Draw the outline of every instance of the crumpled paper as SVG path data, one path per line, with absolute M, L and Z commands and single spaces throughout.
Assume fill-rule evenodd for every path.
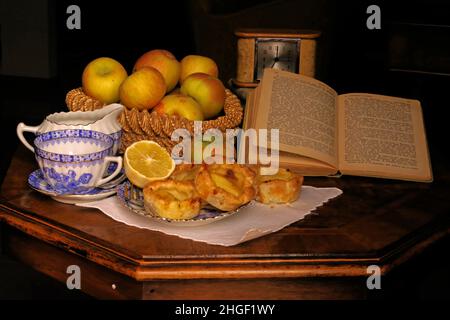
M 241 209 L 235 214 L 224 219 L 200 226 L 173 226 L 135 213 L 124 206 L 116 197 L 112 197 L 93 202 L 77 204 L 78 206 L 96 208 L 115 220 L 131 226 L 162 232 L 169 235 L 215 245 L 232 246 L 278 231 L 287 226 L 302 219 L 324 203 L 342 194 L 341 190 L 337 188 L 317 188 L 309 186 L 302 186 L 300 198 L 296 202 L 285 205 L 264 205 L 256 201 Z

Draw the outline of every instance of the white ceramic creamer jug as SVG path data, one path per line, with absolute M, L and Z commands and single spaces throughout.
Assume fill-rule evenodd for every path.
M 113 153 L 116 154 L 120 146 L 120 142 L 122 134 L 122 130 L 119 122 L 118 121 L 118 117 L 123 110 L 124 106 L 120 104 L 115 103 L 93 111 L 59 112 L 48 115 L 40 125 L 36 126 L 28 126 L 23 123 L 19 123 L 17 127 L 17 134 L 21 142 L 30 150 L 34 152 L 34 147 L 24 138 L 24 132 L 33 132 L 36 136 L 51 131 L 73 129 L 94 130 L 109 135 L 114 139 Z

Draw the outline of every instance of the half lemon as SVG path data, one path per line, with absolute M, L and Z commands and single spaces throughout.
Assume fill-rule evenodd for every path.
M 127 148 L 124 155 L 124 163 L 125 173 L 132 184 L 138 187 L 143 188 L 152 181 L 163 180 L 169 177 L 175 169 L 175 163 L 168 152 L 162 147 L 154 141 L 142 140 L 134 143 Z

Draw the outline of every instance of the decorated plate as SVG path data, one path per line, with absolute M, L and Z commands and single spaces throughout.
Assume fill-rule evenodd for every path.
M 198 216 L 191 219 L 185 219 L 177 220 L 161 217 L 151 212 L 146 211 L 144 207 L 144 202 L 142 190 L 134 186 L 128 181 L 127 181 L 117 187 L 117 196 L 121 203 L 126 207 L 138 214 L 158 221 L 172 225 L 181 226 L 197 226 L 211 223 L 225 218 L 235 214 L 242 208 L 248 206 L 247 204 L 233 211 L 225 212 L 212 207 L 206 207 L 201 210 Z
M 30 174 L 28 178 L 28 183 L 31 188 L 38 192 L 51 197 L 56 201 L 64 203 L 73 204 L 85 202 L 89 202 L 99 200 L 113 195 L 116 193 L 115 186 L 107 189 L 99 188 L 95 188 L 84 194 L 59 194 L 52 189 L 51 185 L 48 184 L 43 175 L 41 170 L 37 169 Z

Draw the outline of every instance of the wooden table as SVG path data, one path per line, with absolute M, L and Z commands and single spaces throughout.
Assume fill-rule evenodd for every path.
M 64 283 L 69 275 L 66 271 L 69 265 L 78 265 L 81 269 L 81 289 L 88 294 L 100 298 L 154 299 L 302 299 L 339 298 L 365 298 L 369 292 L 366 286 L 367 266 L 375 264 L 381 268 L 382 275 L 414 256 L 438 239 L 449 233 L 450 219 L 450 185 L 447 177 L 435 176 L 435 182 L 428 184 L 353 177 L 333 178 L 307 178 L 305 184 L 317 186 L 331 186 L 341 188 L 344 194 L 317 209 L 316 213 L 278 232 L 232 247 L 215 246 L 128 226 L 113 220 L 97 210 L 59 203 L 30 189 L 26 183 L 28 174 L 37 167 L 32 154 L 20 147 L 13 158 L 1 189 L 0 216 L 3 252 L 43 273 Z

